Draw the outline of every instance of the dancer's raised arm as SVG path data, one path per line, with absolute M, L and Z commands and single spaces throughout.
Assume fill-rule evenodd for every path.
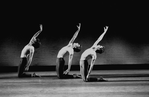
M 42 25 L 40 23 L 40 30 L 39 31 L 35 33 L 33 37 L 36 37 L 34 38 L 38 37 L 38 36 L 42 31 Z
M 97 45 L 103 38 L 108 29 L 108 26 L 106 26 L 105 28 L 104 26 L 104 31 L 96 41 L 93 45 L 92 47 L 97 46 Z
M 42 31 L 42 27 L 43 29 L 42 24 L 40 24 L 40 30 L 34 34 L 30 41 L 31 44 L 35 39 L 36 41 L 36 37 L 38 37 L 38 36 Z
M 72 38 L 69 42 L 69 44 L 73 43 L 76 38 L 77 37 L 80 30 L 81 24 L 80 22 L 78 26 L 77 25 L 78 30 L 76 31 Z

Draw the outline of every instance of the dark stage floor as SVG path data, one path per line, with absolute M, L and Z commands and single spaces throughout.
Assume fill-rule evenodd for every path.
M 99 70 L 95 71 L 95 70 L 91 73 L 91 77 L 96 77 L 103 76 L 103 78 L 107 81 L 101 82 L 83 82 L 81 78 L 73 79 L 59 79 L 56 77 L 56 73 L 54 71 L 50 72 L 44 71 L 46 72 L 35 72 L 38 74 L 42 76 L 39 78 L 17 78 L 17 74 L 16 72 L 12 73 L 1 73 L 0 76 L 0 97 L 84 97 L 112 97 L 149 97 L 149 70 Z M 79 71 L 71 71 L 71 73 L 75 73 L 79 74 Z

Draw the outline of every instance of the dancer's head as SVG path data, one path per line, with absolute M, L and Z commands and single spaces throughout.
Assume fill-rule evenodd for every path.
M 35 48 L 39 48 L 41 44 L 40 40 L 37 38 L 37 40 L 36 38 L 32 44 L 33 47 Z
M 81 45 L 78 43 L 73 43 L 73 48 L 75 52 L 80 52 L 81 50 Z
M 95 49 L 96 53 L 102 54 L 104 52 L 105 48 L 104 46 L 98 45 L 95 47 L 92 48 Z

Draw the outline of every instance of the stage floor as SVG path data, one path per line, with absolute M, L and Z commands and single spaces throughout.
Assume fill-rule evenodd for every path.
M 55 72 L 35 72 L 40 75 L 42 76 L 39 78 L 17 78 L 17 73 L 6 73 L 0 74 L 0 97 L 149 97 L 149 70 L 96 70 L 98 71 L 94 71 L 91 73 L 91 77 L 96 77 L 103 76 L 103 78 L 107 81 L 99 82 L 83 82 L 82 78 L 70 79 L 58 79 Z M 71 71 L 72 74 L 75 73 L 79 74 L 79 71 Z

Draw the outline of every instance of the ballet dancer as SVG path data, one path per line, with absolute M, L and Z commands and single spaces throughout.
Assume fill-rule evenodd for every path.
M 24 47 L 21 53 L 21 57 L 20 55 L 21 60 L 20 64 L 18 68 L 18 77 L 35 77 L 39 75 L 34 74 L 36 73 L 30 74 L 24 73 L 27 72 L 29 69 L 29 67 L 31 64 L 35 50 L 35 49 L 39 48 L 40 44 L 41 44 L 38 38 L 37 39 L 38 35 L 42 32 L 42 25 L 40 25 L 40 30 L 34 34 L 34 35 L 31 39 L 29 43 Z
M 86 81 L 91 81 L 91 78 L 89 78 L 90 72 L 91 74 L 92 69 L 97 57 L 97 53 L 102 54 L 104 51 L 104 46 L 98 45 L 98 44 L 103 38 L 108 29 L 108 27 L 107 25 L 104 29 L 104 31 L 93 45 L 93 46 L 85 50 L 82 54 L 80 60 L 80 70 L 81 76 L 84 82 L 85 81 L 88 82 Z M 91 62 L 89 67 L 88 60 L 91 59 Z M 98 79 L 96 78 L 96 80 L 100 80 Z M 102 78 L 99 79 L 102 80 Z
M 58 53 L 57 57 L 57 61 L 56 70 L 58 78 L 63 78 L 70 77 L 68 76 L 71 68 L 73 56 L 74 54 L 74 52 L 79 52 L 81 49 L 81 47 L 79 43 L 74 43 L 75 40 L 78 35 L 78 34 L 80 30 L 81 25 L 79 22 L 79 26 L 77 26 L 78 29 L 75 33 L 72 38 L 69 42 L 68 45 L 67 45 L 60 49 L 60 51 Z M 68 56 L 68 66 L 67 70 L 64 71 L 64 67 L 65 63 L 64 57 L 68 54 L 69 58 Z

